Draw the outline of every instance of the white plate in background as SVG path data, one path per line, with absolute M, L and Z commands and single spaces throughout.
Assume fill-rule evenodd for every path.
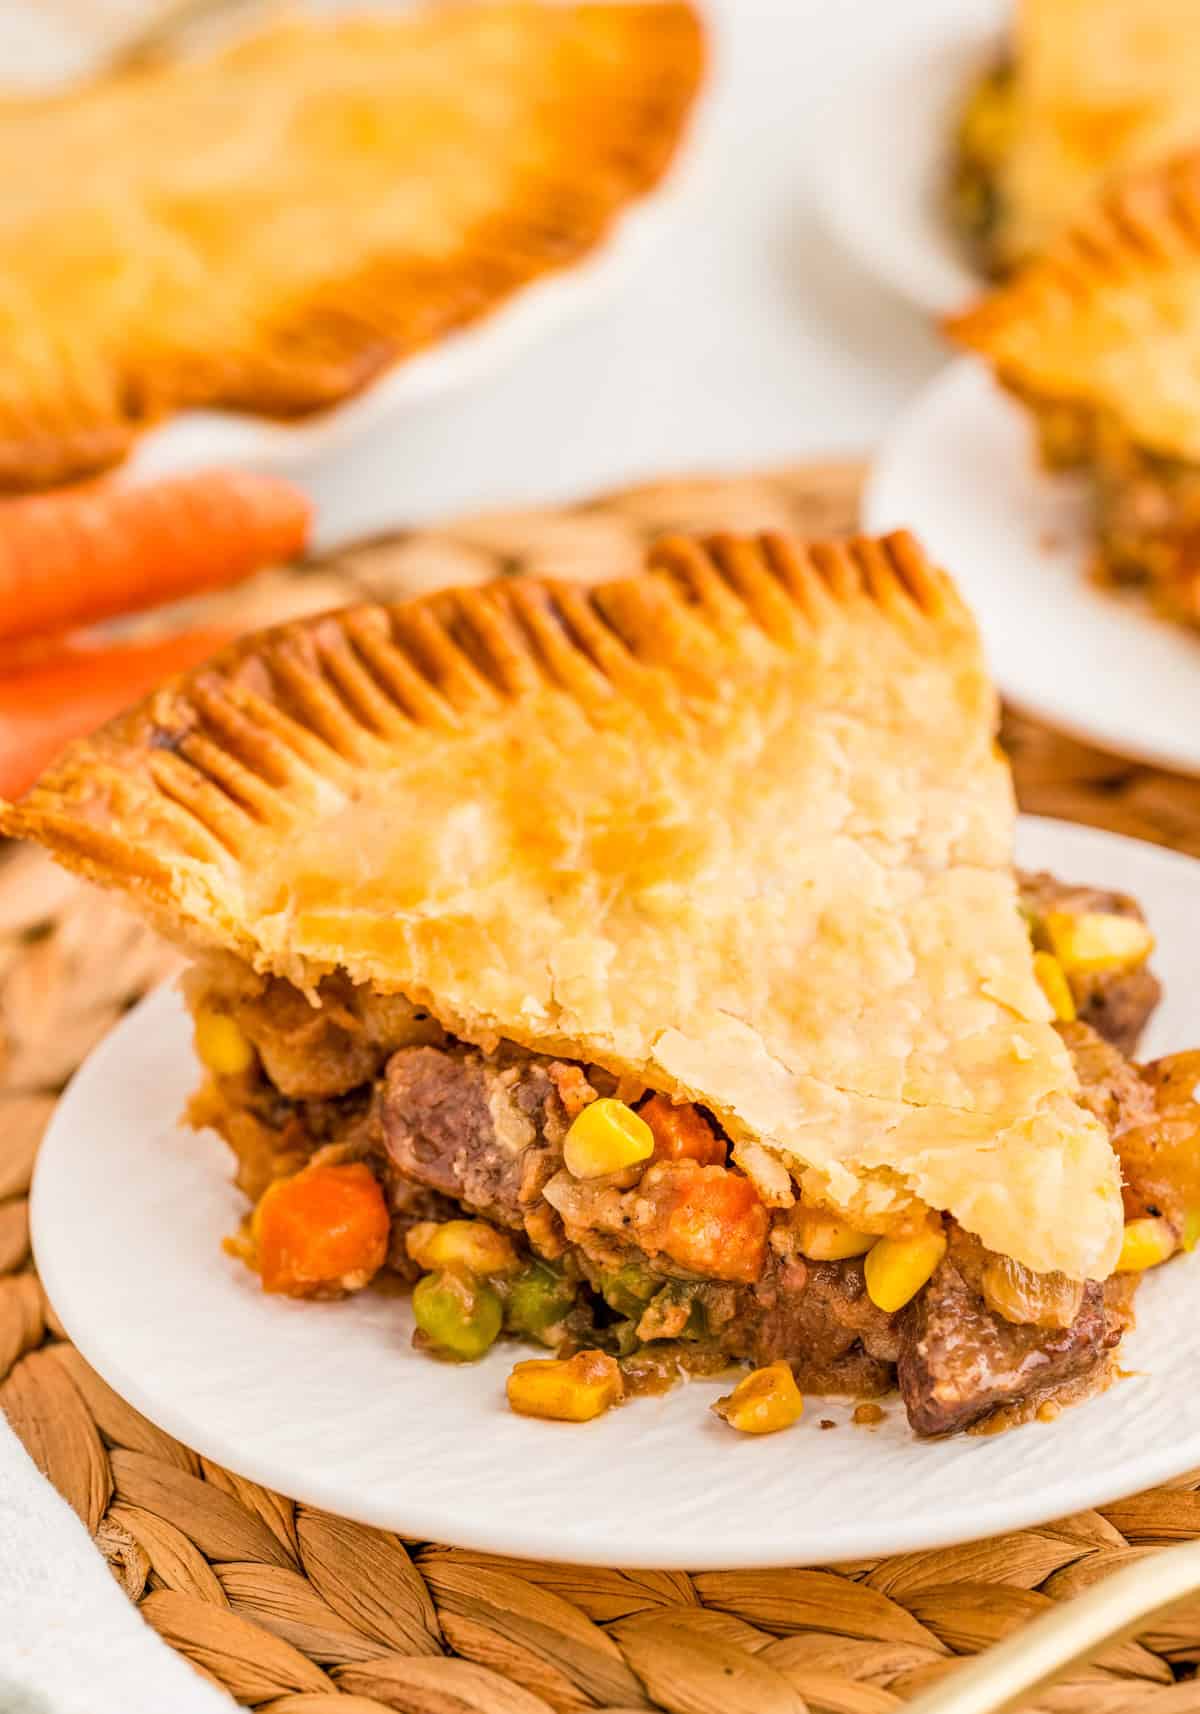
M 1093 546 L 1087 493 L 1081 477 L 1048 474 L 1038 465 L 1030 415 L 997 386 L 983 363 L 967 357 L 952 364 L 921 393 L 889 436 L 876 459 L 864 496 L 863 517 L 867 530 L 910 527 L 931 555 L 952 574 L 979 621 L 991 668 L 999 688 L 1015 705 L 1078 738 L 1152 764 L 1200 774 L 1200 634 L 1156 616 L 1141 596 L 1101 588 L 1086 575 Z
M 1140 1326 L 1122 1351 L 1128 1378 L 1049 1424 L 1033 1423 L 997 1437 L 917 1442 L 894 1396 L 878 1428 L 853 1427 L 849 1402 L 811 1397 L 796 1429 L 763 1439 L 734 1435 L 706 1409 L 728 1383 L 693 1381 L 660 1398 L 641 1399 L 586 1426 L 535 1422 L 507 1411 L 503 1378 L 527 1348 L 503 1342 L 479 1365 L 448 1367 L 412 1351 L 408 1301 L 365 1293 L 336 1305 L 271 1298 L 219 1246 L 243 1213 L 223 1144 L 175 1123 L 196 1078 L 185 1014 L 175 991 L 162 989 L 133 1011 L 87 1061 L 58 1105 L 39 1154 L 32 1198 L 33 1246 L 48 1295 L 82 1353 L 117 1390 L 159 1425 L 208 1457 L 294 1498 L 403 1534 L 509 1555 L 603 1565 L 697 1569 L 796 1565 L 894 1554 L 1030 1526 L 1132 1493 L 1200 1465 L 1200 1253 L 1148 1279 L 1138 1300 Z M 1053 821 L 1023 820 L 1017 850 L 1022 863 L 1137 894 L 1160 941 L 1156 962 L 1167 992 L 1146 1046 L 1154 1054 L 1200 1043 L 1200 863 L 1145 844 Z
M 676 157 L 662 182 L 619 212 L 604 239 L 575 262 L 537 277 L 477 321 L 381 371 L 361 392 L 326 410 L 288 421 L 221 409 L 181 412 L 139 437 L 119 473 L 134 479 L 155 477 L 214 464 L 241 464 L 280 472 L 296 470 L 393 421 L 419 420 L 422 409 L 474 387 L 511 365 L 526 350 L 575 318 L 589 314 L 630 283 L 670 222 L 686 192 L 697 136 L 706 110 L 711 64 L 687 120 Z M 83 31 L 66 20 L 41 16 L 35 0 L 0 0 L 0 65 L 35 85 L 49 86 L 88 67 L 110 31 L 130 30 L 136 6 L 116 4 L 94 31 Z M 333 13 L 354 9 L 355 0 L 305 0 L 309 9 Z M 415 0 L 394 0 L 394 10 L 406 10 Z
M 574 318 L 589 313 L 628 284 L 659 237 L 685 184 L 690 131 L 668 176 L 656 189 L 624 208 L 601 243 L 576 262 L 537 277 L 478 320 L 386 368 L 359 393 L 326 410 L 288 421 L 223 410 L 188 411 L 170 418 L 140 437 L 121 472 L 139 480 L 217 464 L 245 464 L 261 470 L 289 471 L 332 452 L 384 425 L 477 385 L 514 362 L 528 348 Z
M 985 288 L 952 226 L 947 209 L 954 129 L 974 77 L 991 62 L 1003 37 L 995 0 L 971 0 L 971 4 L 944 4 L 938 28 L 931 31 L 928 11 L 918 14 L 920 27 L 910 31 L 901 24 L 906 8 L 887 19 L 895 35 L 840 84 L 829 124 L 837 137 L 822 181 L 826 216 L 845 248 L 870 272 L 920 308 L 938 316 L 961 309 Z

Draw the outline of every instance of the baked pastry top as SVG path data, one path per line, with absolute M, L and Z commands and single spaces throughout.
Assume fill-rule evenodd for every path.
M 1190 0 L 1018 0 L 1013 48 L 1012 106 L 1000 186 L 1003 219 L 997 237 L 1001 257 L 1010 265 L 1041 251 L 1116 173 L 1151 162 L 1200 139 L 1200 17 Z
M 55 483 L 119 461 L 144 426 L 183 406 L 218 406 L 289 417 L 332 404 L 361 388 L 380 370 L 481 316 L 538 274 L 567 265 L 602 240 L 617 212 L 660 179 L 675 150 L 702 71 L 699 18 L 687 2 L 563 5 L 501 0 L 425 7 L 402 14 L 280 21 L 212 56 L 124 72 L 49 97 L 9 96 L 0 106 L 0 488 Z
M 428 1007 L 455 1036 L 487 1046 L 499 1038 L 607 1068 L 713 1110 L 768 1200 L 789 1200 L 789 1174 L 851 1215 L 901 1215 L 920 1199 L 1037 1271 L 1103 1278 L 1115 1262 L 1123 1228 L 1118 1168 L 1104 1128 L 1074 1101 L 1077 1081 L 1036 980 L 1012 870 L 1013 805 L 1009 772 L 993 741 L 996 709 L 973 624 L 950 583 L 904 534 L 809 548 L 777 538 L 666 539 L 645 576 L 590 588 L 523 579 L 303 620 L 243 641 L 72 749 L 19 804 L 0 812 L 4 832 L 39 839 L 71 867 L 124 890 L 167 931 L 195 948 L 221 948 L 309 989 L 332 968 Z
M 951 337 L 987 358 L 1005 385 L 1039 403 L 1067 405 L 1114 420 L 1132 441 L 1152 452 L 1187 461 L 1200 460 L 1200 374 L 1194 357 L 1200 346 L 1200 152 L 1192 152 L 1122 180 L 1040 258 L 945 326 Z

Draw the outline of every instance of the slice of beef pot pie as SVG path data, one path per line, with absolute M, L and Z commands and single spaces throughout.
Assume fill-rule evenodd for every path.
M 113 72 L 51 94 L 0 95 L 0 491 L 67 482 L 121 461 L 142 431 L 180 409 L 223 408 L 291 419 L 339 404 L 384 371 L 487 315 L 537 278 L 576 263 L 606 239 L 620 215 L 661 180 L 677 152 L 704 70 L 703 24 L 690 4 L 464 0 L 276 19 L 218 50 Z M 53 161 L 52 174 L 29 171 L 35 161 Z
M 802 1389 L 876 1396 L 898 1386 L 919 1434 L 1013 1421 L 1107 1382 L 1138 1272 L 1190 1243 L 1200 1197 L 1193 1057 L 1138 1069 L 1123 1056 L 1155 1000 L 1148 930 L 1129 899 L 1012 872 L 1013 799 L 977 638 L 954 588 L 906 535 L 808 547 L 778 538 L 663 541 L 641 577 L 589 588 L 521 579 L 309 619 L 244 640 L 71 750 L 1 822 L 132 900 L 195 958 L 185 983 L 205 1075 L 190 1116 L 226 1137 L 253 1211 L 229 1246 L 274 1290 L 319 1299 L 399 1276 L 412 1282 L 418 1342 L 438 1357 L 470 1360 L 507 1334 L 538 1342 L 554 1356 L 516 1364 L 508 1388 L 515 1409 L 577 1420 L 681 1373 L 754 1366 L 721 1407 L 733 1425 L 759 1432 L 795 1419 Z
M 1166 616 L 1187 625 L 1200 625 L 1200 322 L 1200 157 L 1200 150 L 1123 180 L 1039 260 L 946 325 L 951 337 L 989 362 L 1001 384 L 1032 412 L 1045 462 L 1052 467 L 1081 466 L 1091 479 L 1097 544 L 1096 573 L 1106 583 L 1140 587 Z
M 1015 0 L 1011 40 L 979 77 L 962 112 L 955 140 L 951 214 L 987 273 L 1004 274 L 1039 253 L 1120 173 L 1155 162 L 1200 138 L 1200 15 L 1191 0 Z

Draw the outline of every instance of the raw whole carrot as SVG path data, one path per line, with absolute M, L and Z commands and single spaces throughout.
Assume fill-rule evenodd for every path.
M 312 509 L 305 495 L 284 479 L 233 470 L 212 470 L 127 488 L 98 482 L 59 492 L 0 500 L 0 641 L 66 631 L 116 615 L 148 608 L 234 583 L 262 567 L 294 557 L 307 541 Z
M 230 639 L 230 632 L 207 629 L 179 633 L 150 641 L 95 647 L 62 643 L 49 646 L 39 659 L 31 653 L 25 663 L 0 671 L 0 798 L 14 798 L 29 787 L 68 742 L 94 729 L 167 678 L 206 659 Z

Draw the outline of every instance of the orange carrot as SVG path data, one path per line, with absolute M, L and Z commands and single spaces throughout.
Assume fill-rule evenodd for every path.
M 650 1127 L 654 1137 L 656 1160 L 694 1160 L 703 1165 L 726 1165 L 727 1146 L 693 1103 L 674 1104 L 661 1094 L 655 1094 L 639 1108 L 640 1115 Z
M 689 1271 L 752 1284 L 761 1276 L 765 1262 L 769 1217 L 753 1185 L 742 1175 L 718 1166 L 699 1166 L 684 1160 L 667 1169 L 674 1174 L 675 1198 L 660 1245 L 667 1255 Z
M 14 798 L 29 787 L 68 742 L 91 731 L 167 678 L 204 660 L 229 640 L 230 632 L 209 629 L 179 633 L 151 641 L 92 648 L 66 642 L 47 647 L 46 653 L 0 672 L 0 797 Z
M 391 1219 L 379 1183 L 365 1163 L 310 1165 L 292 1177 L 274 1181 L 258 1204 L 251 1224 L 264 1291 L 298 1296 L 323 1295 L 342 1289 L 359 1289 L 383 1265 L 387 1255 Z
M 155 606 L 234 583 L 266 565 L 291 558 L 305 546 L 311 520 L 311 505 L 301 492 L 283 479 L 232 470 L 211 470 L 136 487 L 92 483 L 78 488 L 0 501 L 0 640 L 71 630 L 112 616 Z

